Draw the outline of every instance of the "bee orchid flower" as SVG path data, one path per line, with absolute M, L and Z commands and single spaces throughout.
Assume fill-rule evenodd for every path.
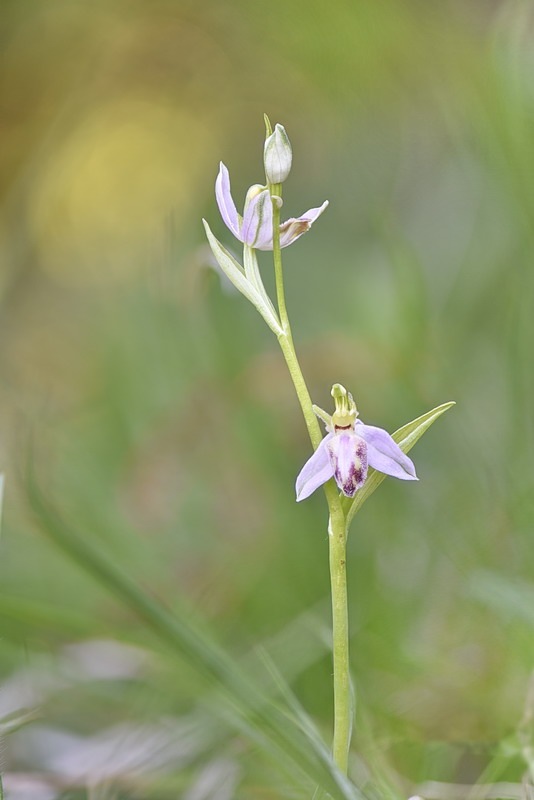
M 316 413 L 326 424 L 328 433 L 301 470 L 296 482 L 297 502 L 306 499 L 320 486 L 333 477 L 344 495 L 352 498 L 365 482 L 369 466 L 385 474 L 404 480 L 417 480 L 414 464 L 387 432 L 381 428 L 366 425 L 359 420 L 357 409 L 351 394 L 340 384 L 335 384 L 332 390 L 336 408 L 332 417 L 314 406 Z
M 273 224 L 272 199 L 268 188 L 260 185 L 254 185 L 248 190 L 245 202 L 243 217 L 238 214 L 231 192 L 229 171 L 221 161 L 215 187 L 217 204 L 224 222 L 236 238 L 243 243 L 255 249 L 268 251 L 273 249 Z M 311 209 L 298 218 L 292 218 L 280 224 L 280 244 L 282 248 L 287 247 L 309 230 L 315 220 L 321 215 L 328 205 L 326 200 L 320 207 Z

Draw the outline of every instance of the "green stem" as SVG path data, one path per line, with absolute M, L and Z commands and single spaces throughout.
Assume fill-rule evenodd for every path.
M 280 209 L 277 202 L 273 202 L 273 255 L 276 285 L 277 301 L 281 323 L 285 334 L 291 340 L 292 336 L 286 305 L 283 278 L 282 260 L 280 242 Z M 270 186 L 271 190 L 271 194 L 281 197 L 281 185 Z
M 281 349 L 285 359 L 298 398 L 313 447 L 317 448 L 322 438 L 320 427 L 312 406 L 312 402 L 294 347 L 291 335 L 283 334 L 278 337 Z M 337 500 L 337 493 L 332 485 L 333 494 L 332 499 Z
M 280 240 L 280 210 L 277 203 L 273 202 L 273 255 L 278 309 L 281 323 L 284 333 L 278 337 L 281 349 L 288 367 L 304 417 L 312 445 L 316 449 L 322 438 L 320 427 L 312 406 L 312 402 L 298 359 L 294 345 L 286 306 Z M 271 187 L 277 190 L 281 195 L 281 187 Z
M 333 758 L 339 769 L 346 775 L 350 740 L 352 715 L 350 689 L 346 567 L 346 518 L 335 483 L 332 478 L 323 486 L 330 513 L 329 530 L 329 549 L 332 601 L 333 641 L 334 723 Z M 322 438 L 321 430 L 312 406 L 312 401 L 295 351 L 285 299 L 280 241 L 280 211 L 277 203 L 273 201 L 273 254 L 278 308 L 283 332 L 278 338 L 302 411 L 313 447 L 317 448 Z M 272 193 L 280 195 L 281 187 L 271 187 Z
M 346 521 L 331 518 L 329 528 L 329 549 L 332 596 L 334 709 L 333 759 L 343 773 L 347 774 L 348 758 L 352 725 L 352 708 L 349 663 L 349 637 L 346 570 Z

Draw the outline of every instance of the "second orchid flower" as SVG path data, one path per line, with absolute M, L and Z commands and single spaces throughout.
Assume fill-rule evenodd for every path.
M 332 391 L 336 407 L 332 418 L 319 408 L 314 407 L 315 412 L 326 424 L 328 432 L 299 474 L 296 484 L 297 502 L 306 499 L 321 485 L 333 477 L 342 493 L 351 499 L 365 483 L 369 466 L 385 474 L 404 480 L 417 480 L 414 464 L 411 460 L 400 448 L 387 431 L 377 427 L 366 425 L 359 420 L 357 409 L 351 394 L 340 384 L 334 384 Z

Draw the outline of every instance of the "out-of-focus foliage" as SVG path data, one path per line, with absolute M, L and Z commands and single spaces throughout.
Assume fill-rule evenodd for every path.
M 199 218 L 206 216 L 225 245 L 233 246 L 215 208 L 213 186 L 219 159 L 230 165 L 237 197 L 262 178 L 263 112 L 285 125 L 294 146 L 294 167 L 284 192 L 287 217 L 329 198 L 331 206 L 309 234 L 285 252 L 287 296 L 297 344 L 315 403 L 327 408 L 331 383 L 340 381 L 354 393 L 364 421 L 392 430 L 444 400 L 458 403 L 412 451 L 421 481 L 413 486 L 386 481 L 358 516 L 348 545 L 352 656 L 358 703 L 352 775 L 368 793 L 408 796 L 421 781 L 520 781 L 532 753 L 532 707 L 525 700 L 533 663 L 534 523 L 534 312 L 534 14 L 528 2 L 385 0 L 281 2 L 142 0 L 4 0 L 1 10 L 2 146 L 0 150 L 0 452 L 7 482 L 0 579 L 1 674 L 7 798 L 249 798 L 310 797 L 315 772 L 306 781 L 291 770 L 320 759 L 321 747 L 295 755 L 304 707 L 327 742 L 332 718 L 325 505 L 319 495 L 296 506 L 293 479 L 311 450 L 275 339 L 254 311 L 212 269 Z M 196 674 L 196 661 L 170 653 L 162 630 L 90 560 L 93 550 L 190 628 L 215 658 L 212 678 Z M 219 645 L 279 707 L 268 712 L 243 694 L 238 702 L 213 652 Z M 29 508 L 28 463 L 41 490 L 62 521 Z M 62 524 L 91 548 L 75 561 L 57 548 Z M 260 262 L 269 286 L 272 267 L 266 254 Z M 293 719 L 285 734 L 276 714 Z

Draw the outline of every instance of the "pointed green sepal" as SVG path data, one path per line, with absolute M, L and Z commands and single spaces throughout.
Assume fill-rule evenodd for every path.
M 245 244 L 244 247 L 244 265 L 245 275 L 250 282 L 264 300 L 274 319 L 278 321 L 278 314 L 271 300 L 268 295 L 262 280 L 255 249 Z
M 279 336 L 284 333 L 276 312 L 264 289 L 260 287 L 257 281 L 251 282 L 251 269 L 255 270 L 255 265 L 247 263 L 247 275 L 243 268 L 214 236 L 207 222 L 203 220 L 207 238 L 214 256 L 221 269 L 233 284 L 255 307 L 275 334 Z
M 273 131 L 272 125 L 269 118 L 267 114 L 264 113 L 264 119 L 266 130 L 266 138 L 267 138 L 272 135 Z
M 330 433 L 333 429 L 332 416 L 325 411 L 321 408 L 316 405 L 312 405 L 312 408 L 316 416 L 324 422 L 327 429 Z

